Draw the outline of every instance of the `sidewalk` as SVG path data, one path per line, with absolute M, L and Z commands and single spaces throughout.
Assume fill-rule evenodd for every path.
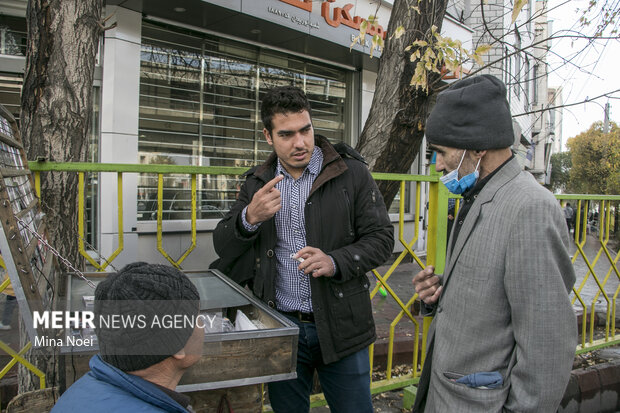
M 611 267 L 610 261 L 603 250 L 593 268 L 600 282 L 603 283 L 605 276 L 612 269 L 604 289 L 610 300 L 612 299 L 615 292 L 618 287 L 619 281 L 618 277 Z M 577 257 L 574 266 L 577 280 L 575 284 L 575 288 L 579 287 L 589 271 L 589 267 L 582 255 L 578 253 L 576 245 L 573 243 L 570 248 L 571 259 L 577 253 Z M 590 274 L 580 294 L 581 297 L 588 308 L 588 314 L 590 311 L 591 305 L 596 295 L 600 290 L 593 276 Z M 591 265 L 601 249 L 601 245 L 598 239 L 595 235 L 589 234 L 586 238 L 586 243 L 582 249 Z M 607 302 L 601 293 L 597 299 L 595 305 L 596 313 L 601 312 L 606 313 L 607 309 Z M 582 307 L 577 299 L 574 305 L 575 310 L 581 315 Z M 616 258 L 616 251 L 609 251 L 612 259 Z M 575 297 L 571 292 L 571 299 Z

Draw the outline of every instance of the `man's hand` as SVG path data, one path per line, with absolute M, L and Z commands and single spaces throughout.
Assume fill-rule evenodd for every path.
M 442 287 L 440 284 L 440 280 L 438 276 L 434 274 L 434 266 L 427 266 L 426 268 L 415 275 L 413 279 L 413 283 L 415 290 L 418 294 L 420 299 L 425 303 L 430 305 L 436 303 L 442 291 Z
M 330 277 L 334 276 L 335 269 L 331 258 L 320 249 L 306 246 L 293 255 L 294 259 L 302 258 L 304 261 L 299 264 L 298 269 L 303 270 L 306 275 L 311 273 L 314 278 L 322 276 Z
M 281 192 L 274 186 L 285 177 L 282 175 L 278 175 L 266 184 L 254 194 L 251 201 L 246 210 L 246 219 L 249 224 L 256 225 L 269 219 L 275 215 L 281 208 Z

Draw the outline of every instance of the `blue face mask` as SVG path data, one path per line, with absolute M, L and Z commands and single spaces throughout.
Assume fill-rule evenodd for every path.
M 464 157 L 466 151 L 464 151 L 458 167 L 454 170 L 445 175 L 440 178 L 441 181 L 451 193 L 459 195 L 466 191 L 474 186 L 479 176 L 478 166 L 479 168 L 480 158 L 477 165 L 475 171 L 463 177 L 459 180 L 458 177 L 458 171 L 463 161 Z

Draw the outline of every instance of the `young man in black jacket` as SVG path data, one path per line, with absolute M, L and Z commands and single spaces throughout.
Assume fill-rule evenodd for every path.
M 369 384 L 370 377 L 368 347 L 376 338 L 368 289 L 370 285 L 365 273 L 386 261 L 392 252 L 394 241 L 393 230 L 381 194 L 359 154 L 347 147 L 339 144 L 340 152 L 323 137 L 314 133 L 309 102 L 301 90 L 292 86 L 271 89 L 263 99 L 261 111 L 265 138 L 275 151 L 264 163 L 248 171 L 237 201 L 214 231 L 214 246 L 220 258 L 217 266 L 238 283 L 249 285 L 258 297 L 296 323 L 300 328 L 297 364 L 298 379 L 269 384 L 270 401 L 275 412 L 308 412 L 314 369 L 318 372 L 324 394 L 333 412 L 372 412 Z

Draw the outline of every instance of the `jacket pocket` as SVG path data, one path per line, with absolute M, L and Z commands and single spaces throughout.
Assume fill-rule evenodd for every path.
M 465 384 L 456 383 L 454 379 L 448 377 L 465 376 L 461 374 L 450 372 L 445 372 L 439 375 L 441 386 L 441 391 L 445 391 L 449 396 L 449 403 L 456 405 L 476 406 L 475 411 L 487 411 L 492 412 L 497 411 L 501 411 L 510 390 L 510 384 L 505 381 L 503 386 L 494 389 L 490 389 L 470 387 Z
M 374 322 L 373 318 L 369 292 L 369 282 L 366 276 L 363 275 L 340 284 L 330 283 L 330 287 L 332 295 L 330 309 L 332 318 L 333 330 L 336 346 L 340 344 L 348 345 L 347 340 L 354 339 L 361 336 L 367 335 L 369 336 L 374 335 Z
M 346 221 L 347 225 L 346 229 L 347 233 L 347 239 L 351 240 L 355 239 L 354 215 L 353 212 L 354 210 L 351 204 L 351 201 L 349 197 L 348 191 L 346 188 L 342 188 L 343 198 L 344 196 L 345 213 L 347 218 Z
M 496 371 L 492 372 L 478 372 L 465 375 L 446 371 L 443 373 L 446 378 L 456 383 L 465 385 L 472 388 L 485 389 L 493 389 L 503 387 L 503 378 L 500 373 Z
M 475 282 L 487 282 L 491 276 L 492 268 L 486 266 L 482 263 L 475 263 L 469 262 L 463 258 L 463 260 L 459 259 L 456 263 L 454 267 L 453 274 L 458 274 L 461 280 Z

